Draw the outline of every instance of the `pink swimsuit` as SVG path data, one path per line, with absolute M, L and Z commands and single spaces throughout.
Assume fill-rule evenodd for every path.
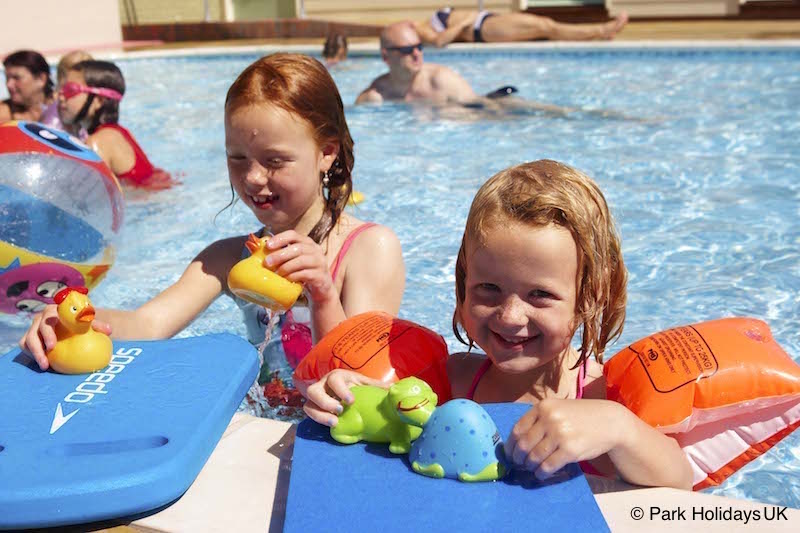
M 474 377 L 470 387 L 466 395 L 467 399 L 473 400 L 476 389 L 481 379 L 491 366 L 492 362 L 488 357 L 479 368 Z M 576 399 L 583 399 L 588 359 L 586 360 L 579 370 L 576 385 Z M 585 474 L 604 476 L 604 474 L 600 472 L 587 461 L 581 461 L 579 465 Z
M 312 338 L 311 331 L 308 325 L 295 321 L 291 310 L 286 312 L 286 318 L 281 328 L 281 340 L 286 358 L 292 368 L 296 368 L 300 361 L 310 350 L 312 346 Z M 331 278 L 335 281 L 340 264 L 356 237 L 364 231 L 376 225 L 375 223 L 365 223 L 353 230 L 348 234 L 337 255 L 331 267 Z

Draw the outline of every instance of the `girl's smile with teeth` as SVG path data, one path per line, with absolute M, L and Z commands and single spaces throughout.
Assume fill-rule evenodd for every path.
M 258 195 L 249 195 L 252 201 L 256 206 L 260 207 L 264 207 L 272 204 L 279 197 L 271 193 L 266 194 Z
M 534 340 L 537 337 L 533 336 L 508 336 L 495 332 L 493 332 L 496 339 L 500 340 L 504 344 L 510 347 L 523 345 L 530 341 Z

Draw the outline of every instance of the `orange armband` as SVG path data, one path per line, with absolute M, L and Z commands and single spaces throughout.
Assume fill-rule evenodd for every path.
M 727 318 L 666 330 L 637 341 L 611 358 L 604 366 L 608 398 L 624 405 L 645 422 L 676 439 L 692 465 L 695 490 L 719 484 L 740 468 L 768 450 L 800 425 L 800 367 L 775 341 L 767 324 L 753 318 Z
M 293 376 L 294 381 L 315 382 L 332 370 L 340 368 L 352 370 L 387 383 L 392 383 L 409 376 L 415 376 L 427 382 L 437 394 L 441 402 L 451 399 L 452 395 L 446 369 L 447 347 L 442 337 L 435 332 L 409 321 L 400 319 L 383 312 L 368 312 L 351 317 L 340 324 L 319 341 L 297 366 Z

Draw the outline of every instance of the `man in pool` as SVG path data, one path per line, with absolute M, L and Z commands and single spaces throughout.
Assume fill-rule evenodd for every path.
M 381 34 L 380 41 L 382 58 L 389 68 L 389 72 L 378 77 L 356 98 L 356 104 L 367 103 L 381 103 L 385 101 L 426 101 L 439 104 L 448 103 L 470 103 L 480 100 L 468 82 L 455 71 L 443 65 L 424 62 L 421 39 L 411 22 L 399 22 L 387 26 Z
M 513 96 L 518 90 L 511 86 L 505 86 L 483 96 L 476 94 L 468 82 L 459 74 L 447 66 L 424 62 L 420 37 L 412 23 L 407 21 L 390 24 L 382 31 L 380 39 L 382 57 L 389 67 L 389 72 L 378 77 L 356 99 L 356 104 L 369 103 L 379 104 L 385 101 L 424 102 L 438 105 L 444 105 L 453 110 L 467 110 L 484 117 L 486 113 L 526 112 L 531 111 L 562 115 L 569 113 L 573 109 L 531 101 Z

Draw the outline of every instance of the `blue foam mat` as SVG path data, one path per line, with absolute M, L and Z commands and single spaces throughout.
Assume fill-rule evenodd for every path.
M 378 531 L 382 533 L 419 531 L 468 532 L 512 531 L 609 531 L 586 480 L 577 465 L 569 465 L 546 483 L 539 483 L 531 473 L 514 471 L 504 479 L 496 482 L 464 483 L 455 480 L 427 478 L 412 472 L 406 456 L 397 456 L 390 453 L 387 445 L 358 443 L 353 445 L 339 445 L 331 439 L 327 428 L 308 419 L 299 425 L 295 442 L 284 529 L 284 533 L 318 531 L 333 532 Z M 516 421 L 529 408 L 525 404 L 485 404 L 502 435 L 507 436 Z
M 166 505 L 181 496 L 199 473 L 258 372 L 258 355 L 248 341 L 227 333 L 207 336 L 160 341 L 114 342 L 114 356 L 108 368 L 96 374 L 72 376 L 40 371 L 32 359 L 16 350 L 0 358 L 0 528 L 44 527 L 89 522 L 137 514 Z

